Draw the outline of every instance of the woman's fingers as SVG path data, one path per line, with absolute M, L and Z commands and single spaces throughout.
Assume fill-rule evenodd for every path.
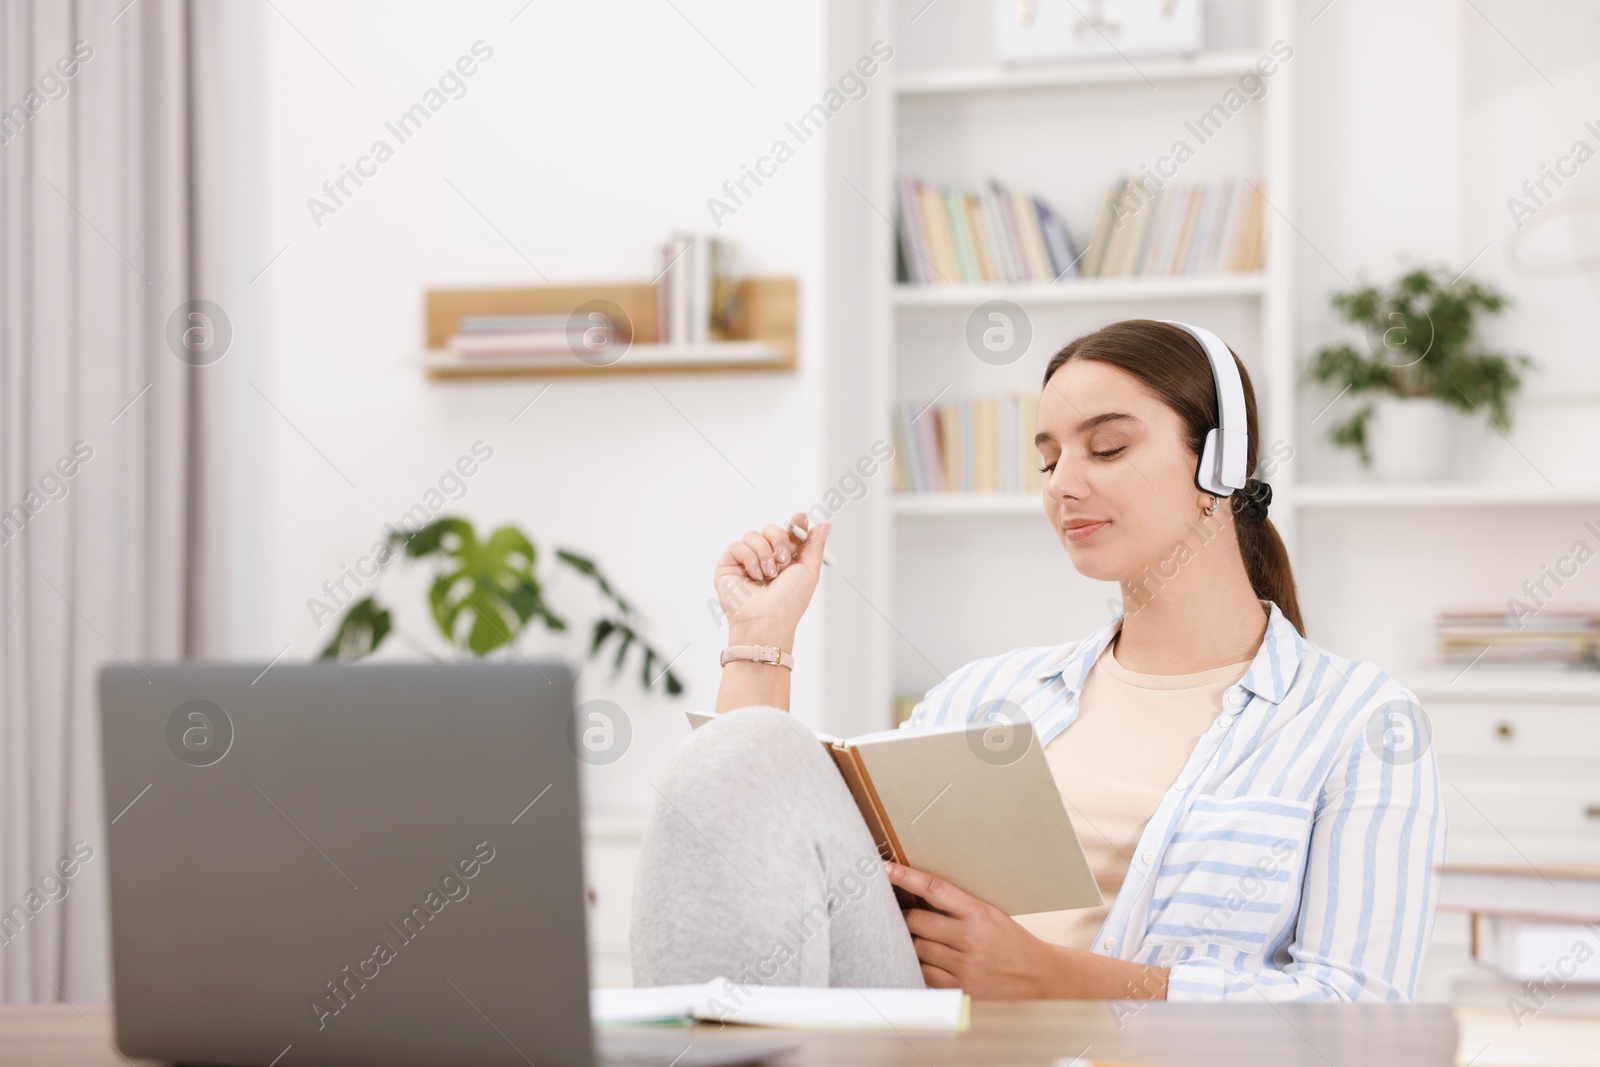
M 891 883 L 925 900 L 934 907 L 950 915 L 961 917 L 967 915 L 984 906 L 983 902 L 947 882 L 925 872 L 886 860 L 885 866 Z
M 769 579 L 776 577 L 777 571 L 774 547 L 768 539 L 759 532 L 753 530 L 747 532 L 742 539 L 744 544 L 756 553 L 758 561 L 757 565 L 759 577 Z
M 792 553 L 799 543 L 793 539 L 790 533 L 782 527 L 776 524 L 769 524 L 760 532 L 773 547 L 773 559 L 779 568 L 788 564 L 792 557 Z
M 760 565 L 760 558 L 756 550 L 743 541 L 735 541 L 730 544 L 728 552 L 744 570 L 747 576 L 756 581 L 764 580 Z
M 951 946 L 958 949 L 966 949 L 965 939 L 961 935 L 963 928 L 961 920 L 922 908 L 910 908 L 903 911 L 907 928 L 914 937 Z
M 925 984 L 928 988 L 957 988 L 961 985 L 954 975 L 939 967 L 926 963 L 922 963 L 921 968 Z
M 918 938 L 913 938 L 913 945 L 917 956 L 922 963 L 937 967 L 953 975 L 961 968 L 962 953 L 952 947 L 935 941 Z

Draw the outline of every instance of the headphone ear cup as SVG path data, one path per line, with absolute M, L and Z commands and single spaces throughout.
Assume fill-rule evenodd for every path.
M 1222 496 L 1231 495 L 1232 489 L 1221 484 L 1217 476 L 1217 450 L 1219 429 L 1213 428 L 1207 432 L 1198 464 L 1195 479 L 1196 485 L 1203 490 Z

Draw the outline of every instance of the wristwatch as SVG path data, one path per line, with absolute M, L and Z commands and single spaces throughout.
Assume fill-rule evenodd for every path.
M 723 649 L 720 658 L 720 664 L 725 665 L 731 661 L 746 660 L 793 669 L 793 658 L 791 654 L 774 645 L 734 645 Z

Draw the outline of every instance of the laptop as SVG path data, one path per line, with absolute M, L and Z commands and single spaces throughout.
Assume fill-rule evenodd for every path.
M 117 1045 L 124 1055 L 190 1063 L 324 1067 L 460 1064 L 579 1067 L 605 1062 L 700 1064 L 757 1062 L 787 1048 L 723 1035 L 708 1041 L 684 1029 L 648 1036 L 591 1029 L 577 759 L 567 730 L 574 709 L 572 673 L 559 662 L 488 664 L 116 665 L 99 677 Z

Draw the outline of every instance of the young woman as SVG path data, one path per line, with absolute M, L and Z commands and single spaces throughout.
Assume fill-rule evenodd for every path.
M 1086 637 L 1057 646 L 1024 647 L 966 664 L 936 685 L 914 709 L 908 729 L 967 721 L 998 699 L 1029 717 L 1107 903 L 1095 908 L 1014 918 L 927 873 L 883 863 L 841 778 L 808 729 L 788 716 L 790 668 L 758 659 L 726 659 L 714 718 L 676 749 L 661 780 L 638 871 L 632 932 L 634 979 L 643 986 L 727 977 L 736 983 L 961 987 L 977 997 L 1235 1000 L 1410 1000 L 1432 929 L 1436 900 L 1432 868 L 1444 858 L 1445 822 L 1438 772 L 1415 696 L 1374 663 L 1337 656 L 1306 640 L 1286 550 L 1267 517 L 1271 489 L 1253 478 L 1227 497 L 1197 487 L 1204 440 L 1219 421 L 1218 389 L 1206 351 L 1193 335 L 1166 322 L 1128 319 L 1075 340 L 1049 360 L 1038 414 L 1045 514 L 1076 571 L 1121 586 L 1122 612 Z M 778 646 L 786 657 L 817 582 L 830 526 L 819 524 L 803 544 L 776 523 L 728 545 L 713 578 L 729 619 L 729 646 Z M 1248 418 L 1247 472 L 1258 470 L 1259 425 L 1248 373 L 1235 356 Z M 931 904 L 901 912 L 893 885 Z

